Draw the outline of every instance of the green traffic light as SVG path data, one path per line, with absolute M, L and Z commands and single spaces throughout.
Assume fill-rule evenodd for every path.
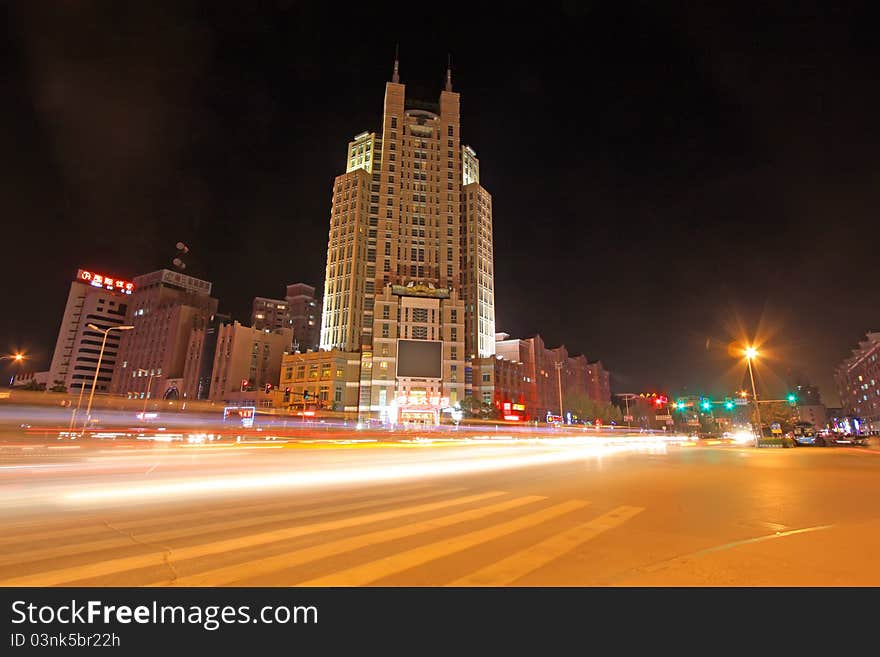
M 797 401 L 797 397 L 795 393 L 790 393 L 787 397 L 789 403 L 794 403 Z
M 731 410 L 734 408 L 734 404 L 732 401 L 728 400 L 725 403 L 725 407 L 727 410 Z
M 710 399 L 706 399 L 704 400 L 703 400 L 701 405 L 704 411 L 705 410 L 711 410 L 712 404 L 711 400 Z

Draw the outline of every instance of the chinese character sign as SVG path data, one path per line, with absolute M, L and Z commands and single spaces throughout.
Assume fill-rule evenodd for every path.
M 77 273 L 77 280 L 84 283 L 87 283 L 95 287 L 101 288 L 126 294 L 132 294 L 134 287 L 133 283 L 125 280 L 96 273 L 91 271 L 80 269 Z

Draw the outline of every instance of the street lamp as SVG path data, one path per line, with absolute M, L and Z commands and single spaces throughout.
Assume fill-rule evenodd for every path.
M 151 384 L 154 377 L 160 377 L 163 375 L 153 373 L 155 374 L 150 374 L 146 390 L 143 409 L 142 414 L 142 420 L 146 420 L 146 414 L 147 404 L 150 397 Z M 148 374 L 148 370 L 141 368 L 137 370 L 138 373 L 143 372 L 144 374 Z
M 758 356 L 758 352 L 756 348 L 752 346 L 748 346 L 744 351 L 747 360 L 755 407 L 758 432 L 756 438 L 756 447 L 759 446 L 762 435 L 762 425 L 760 413 L 760 408 L 757 395 L 752 366 L 752 360 Z
M 130 325 L 120 326 L 111 326 L 106 329 L 102 329 L 90 322 L 87 327 L 103 334 L 103 338 L 98 360 L 96 366 L 93 382 L 90 392 L 89 400 L 87 406 L 87 417 L 83 427 L 83 433 L 90 420 L 90 412 L 99 372 L 100 366 L 102 359 L 108 335 L 111 330 L 131 330 L 136 327 Z
M 10 360 L 17 365 L 20 366 L 27 357 L 21 352 L 16 352 L 18 353 L 0 356 L 0 360 Z M 12 382 L 14 381 L 15 373 L 10 380 L 10 387 L 12 387 Z
M 557 369 L 558 387 L 559 402 L 560 412 L 560 421 L 564 414 L 563 405 L 562 395 L 561 378 L 561 371 L 564 364 L 560 361 L 555 363 L 556 371 Z

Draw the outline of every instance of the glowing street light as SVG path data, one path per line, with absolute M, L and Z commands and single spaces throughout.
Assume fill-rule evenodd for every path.
M 9 360 L 19 366 L 22 364 L 27 357 L 26 355 L 20 352 L 15 352 L 17 353 L 6 355 L 0 356 L 0 360 Z M 15 375 L 10 379 L 10 387 L 12 387 L 14 381 Z M 20 368 L 15 372 L 20 374 Z

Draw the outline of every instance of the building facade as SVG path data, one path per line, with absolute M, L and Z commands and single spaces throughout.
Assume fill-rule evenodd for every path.
M 318 349 L 320 341 L 321 303 L 315 296 L 315 287 L 304 283 L 287 284 L 285 300 L 260 297 L 255 297 L 252 304 L 251 326 L 260 330 L 272 331 L 287 328 L 291 329 L 293 335 L 292 350 L 305 352 Z
M 381 129 L 357 134 L 347 147 L 346 172 L 334 179 L 319 348 L 361 354 L 358 407 L 361 417 L 381 417 L 391 421 L 424 420 L 464 398 L 467 345 L 478 355 L 494 354 L 494 312 L 491 198 L 479 184 L 479 164 L 472 149 L 462 149 L 460 138 L 459 94 L 452 90 L 451 70 L 436 102 L 409 97 L 395 64 L 392 80 L 386 84 Z
M 869 332 L 847 359 L 835 370 L 834 376 L 842 404 L 843 414 L 859 420 L 863 430 L 874 433 L 880 432 L 880 332 Z
M 287 328 L 270 331 L 244 326 L 237 322 L 218 326 L 210 389 L 207 398 L 213 401 L 220 401 L 233 398 L 229 394 L 264 389 L 269 385 L 273 389 L 279 385 L 282 358 L 288 350 L 292 339 L 292 330 Z
M 315 287 L 304 283 L 295 283 L 287 286 L 285 299 L 289 307 L 291 326 L 293 330 L 294 350 L 304 352 L 319 349 L 320 336 L 322 309 L 321 301 L 316 296 Z
M 250 326 L 256 329 L 272 331 L 287 328 L 292 328 L 292 321 L 290 313 L 290 306 L 286 300 L 271 299 L 263 297 L 255 297 L 252 303 L 251 321 Z
M 525 373 L 523 363 L 502 358 L 498 356 L 488 356 L 474 359 L 470 363 L 471 373 L 470 396 L 473 403 L 484 405 L 491 404 L 494 408 L 498 417 L 509 420 L 529 420 L 527 397 L 529 393 L 529 378 Z
M 166 396 L 170 398 L 182 398 L 185 394 L 192 395 L 194 391 L 182 389 L 192 331 L 206 322 L 217 310 L 218 300 L 210 296 L 212 286 L 210 282 L 172 271 L 163 269 L 134 278 L 134 292 L 130 299 L 126 320 L 135 329 L 126 332 L 120 343 L 120 364 L 114 373 L 111 392 L 133 398 L 143 398 L 147 396 Z
M 334 410 L 354 413 L 358 411 L 358 389 L 361 355 L 357 352 L 346 352 L 339 350 L 305 352 L 284 355 L 281 365 L 279 392 L 283 407 L 296 412 L 305 412 L 317 410 Z
M 232 323 L 231 315 L 216 313 L 210 316 L 200 316 L 191 331 L 187 350 L 182 383 L 183 397 L 188 399 L 203 400 L 209 399 L 212 380 L 213 369 L 219 334 L 220 327 Z
M 539 334 L 527 339 L 511 339 L 507 333 L 497 333 L 496 338 L 496 355 L 504 359 L 522 363 L 522 372 L 525 390 L 526 408 L 528 414 L 535 418 L 564 413 L 566 395 L 584 395 L 595 401 L 610 403 L 610 376 L 599 361 L 590 362 L 584 355 L 570 356 L 565 347 L 547 348 Z
M 111 330 L 107 334 L 103 355 L 100 354 L 104 334 L 89 327 L 91 323 L 103 331 L 111 327 L 125 325 L 135 286 L 133 282 L 86 270 L 80 268 L 71 284 L 48 375 L 40 373 L 40 379 L 45 381 L 47 388 L 64 389 L 69 392 L 84 389 L 91 390 L 99 357 L 102 357 L 94 392 L 108 392 L 114 375 L 120 363 L 120 341 L 124 332 Z

